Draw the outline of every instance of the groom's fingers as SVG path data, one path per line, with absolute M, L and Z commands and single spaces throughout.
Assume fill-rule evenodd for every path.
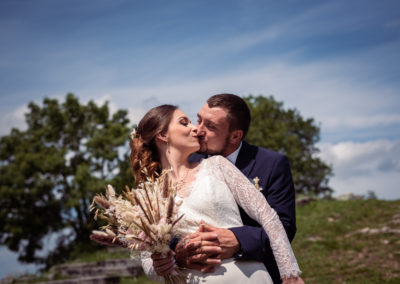
M 197 232 L 195 233 L 190 235 L 189 237 L 192 241 L 194 239 L 209 240 L 214 240 L 218 238 L 218 234 L 214 232 Z
M 202 222 L 200 226 L 199 231 L 204 232 L 215 232 L 218 228 L 211 226 L 211 225 L 204 222 Z
M 221 258 L 223 258 L 223 259 L 232 257 L 239 249 L 240 245 L 236 237 L 232 231 L 228 229 L 214 227 L 206 223 L 201 223 L 200 227 L 202 227 L 201 231 L 202 231 L 201 235 L 212 234 L 216 234 L 218 239 L 219 245 L 223 250 L 221 254 Z

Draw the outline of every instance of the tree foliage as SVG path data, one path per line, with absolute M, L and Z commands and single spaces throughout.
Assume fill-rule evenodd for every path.
M 127 156 L 122 153 L 127 147 L 129 132 L 127 111 L 119 110 L 111 116 L 107 102 L 99 107 L 92 101 L 83 106 L 73 94 L 68 94 L 63 104 L 54 99 L 45 98 L 42 107 L 32 102 L 29 105 L 29 111 L 26 115 L 27 131 L 12 129 L 9 135 L 1 137 L 0 143 L 0 243 L 15 251 L 19 251 L 19 260 L 27 262 L 51 262 L 55 259 L 61 260 L 71 246 L 82 247 L 89 243 L 89 233 L 95 227 L 88 209 L 93 195 L 103 190 L 107 182 L 119 186 L 132 183 Z M 54 247 L 48 256 L 38 254 L 43 248 Z
M 290 109 L 284 110 L 282 102 L 277 102 L 273 97 L 253 96 L 244 97 L 250 108 L 252 115 L 252 122 L 246 139 L 249 143 L 267 148 L 285 154 L 289 159 L 291 166 L 295 188 L 297 193 L 321 195 L 330 195 L 332 190 L 328 185 L 329 177 L 332 176 L 332 169 L 315 155 L 320 151 L 315 145 L 319 140 L 319 134 L 320 130 L 313 118 L 304 119 L 296 109 Z

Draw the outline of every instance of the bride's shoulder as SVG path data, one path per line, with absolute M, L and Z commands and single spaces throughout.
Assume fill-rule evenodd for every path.
M 202 161 L 206 160 L 211 163 L 214 164 L 222 164 L 229 163 L 229 160 L 223 156 L 221 155 L 215 155 L 210 157 L 207 159 L 205 159 Z

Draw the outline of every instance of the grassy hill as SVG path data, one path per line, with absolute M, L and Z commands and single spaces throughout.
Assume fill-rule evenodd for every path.
M 303 277 L 307 283 L 400 283 L 400 201 L 360 200 L 351 200 L 347 201 L 323 201 L 313 202 L 297 209 L 297 218 L 298 232 L 293 243 L 294 250 L 303 273 Z
M 334 200 L 318 200 L 297 208 L 297 221 L 298 231 L 292 244 L 306 283 L 400 283 L 400 201 L 361 200 L 338 201 Z M 82 255 L 73 261 L 97 261 L 116 256 L 103 252 L 87 255 Z M 137 279 L 123 279 L 121 283 L 152 283 L 143 276 Z

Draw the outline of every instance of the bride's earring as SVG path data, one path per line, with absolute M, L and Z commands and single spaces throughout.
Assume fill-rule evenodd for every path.
M 169 143 L 167 140 L 167 153 L 170 154 L 170 150 Z

